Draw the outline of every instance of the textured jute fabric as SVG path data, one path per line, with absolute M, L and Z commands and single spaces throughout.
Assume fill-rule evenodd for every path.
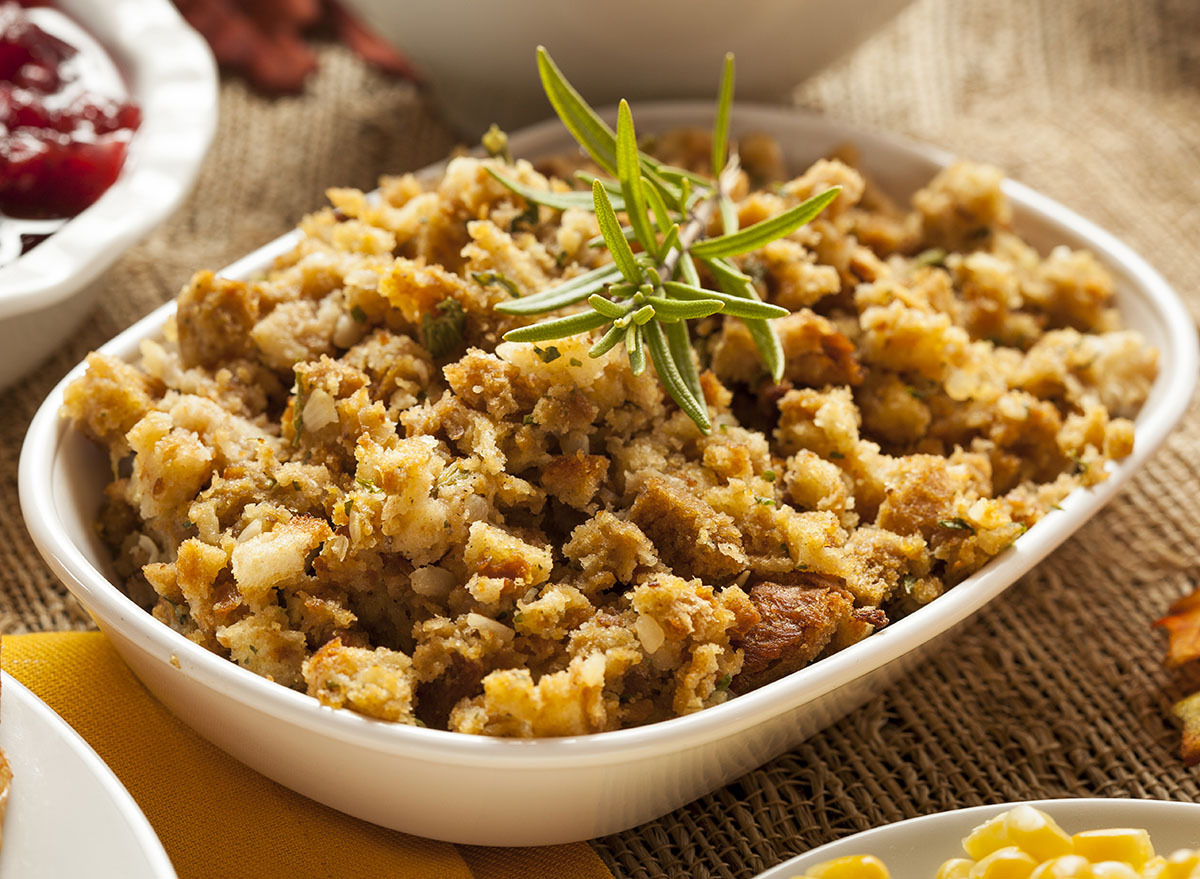
M 824 733 L 730 786 L 654 822 L 592 843 L 617 877 L 748 877 L 816 844 L 890 821 L 962 806 L 1035 797 L 1096 795 L 1200 799 L 1200 770 L 1184 769 L 1166 710 L 1181 681 L 1161 668 L 1162 638 L 1148 623 L 1200 579 L 1200 406 L 1193 405 L 1178 431 L 1117 499 L 1047 560 L 963 629 L 951 649 Z M 853 55 L 796 90 L 798 105 L 990 162 L 1111 230 L 1150 260 L 1200 317 L 1200 7 L 1195 0 L 920 0 Z M 63 372 L 98 344 L 172 295 L 195 268 L 220 266 L 290 227 L 332 184 L 369 186 L 378 172 L 412 170 L 441 156 L 456 141 L 411 86 L 374 76 L 341 50 L 329 49 L 305 96 L 272 101 L 248 93 L 237 81 L 223 84 L 221 130 L 193 196 L 178 214 L 107 273 L 102 303 L 84 329 L 18 389 L 0 396 L 0 557 L 4 632 L 86 627 L 88 621 L 32 551 L 16 506 L 16 463 L 20 440 L 34 409 Z

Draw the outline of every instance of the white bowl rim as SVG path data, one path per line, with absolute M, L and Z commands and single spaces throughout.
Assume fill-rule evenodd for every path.
M 154 619 L 90 564 L 67 536 L 53 508 L 53 462 L 69 427 L 57 415 L 64 388 L 86 370 L 85 362 L 74 367 L 51 392 L 33 419 L 20 455 L 19 492 L 25 523 L 44 557 L 88 609 L 106 620 L 120 620 L 128 635 L 161 657 L 177 658 L 189 676 L 227 697 L 316 733 L 386 753 L 408 754 L 430 762 L 514 768 L 610 764 L 651 757 L 666 745 L 676 752 L 738 734 L 795 705 L 805 704 L 899 658 L 973 614 L 1015 582 L 1107 502 L 1140 465 L 1160 446 L 1187 408 L 1200 366 L 1195 327 L 1186 309 L 1166 281 L 1137 254 L 1108 233 L 1058 203 L 1008 179 L 1004 188 L 1016 206 L 1091 240 L 1103 262 L 1122 268 L 1138 281 L 1140 294 L 1164 321 L 1169 344 L 1162 346 L 1158 383 L 1173 377 L 1166 397 L 1156 409 L 1139 414 L 1134 454 L 1111 468 L 1110 478 L 1089 490 L 1077 490 L 988 565 L 923 608 L 858 643 L 757 690 L 692 714 L 628 729 L 561 738 L 511 739 L 478 736 L 390 723 L 319 705 L 313 697 L 281 687 L 208 651 Z M 824 126 L 839 137 L 881 143 L 889 149 L 944 166 L 948 152 L 787 108 L 741 105 L 737 117 L 760 127 L 791 122 Z M 136 352 L 138 342 L 157 333 L 175 306 L 168 302 L 108 342 L 99 351 L 126 358 Z M 644 105 L 638 112 L 648 128 L 694 122 L 712 109 L 706 102 L 668 102 Z M 227 267 L 221 274 L 232 277 L 259 268 L 294 245 L 297 233 L 293 231 Z M 553 119 L 517 133 L 511 140 L 514 151 L 559 127 Z
M 56 6 L 100 42 L 126 76 L 132 96 L 142 110 L 142 122 L 131 140 L 125 166 L 115 182 L 95 202 L 34 248 L 0 270 L 0 320 L 56 304 L 87 285 L 109 266 L 126 248 L 161 222 L 182 201 L 195 179 L 216 130 L 217 75 L 215 62 L 207 44 L 187 23 L 168 0 L 106 0 L 102 3 L 60 3 Z M 91 17 L 107 19 L 118 38 L 104 40 L 87 21 Z M 136 79 L 154 86 L 148 90 L 138 89 Z
M 928 825 L 961 820 L 973 827 L 996 815 L 1020 805 L 1026 805 L 1049 812 L 1065 809 L 1102 812 L 1126 809 L 1137 811 L 1159 810 L 1189 814 L 1200 829 L 1200 804 L 1182 801 L 1141 798 L 1066 797 L 991 804 L 942 811 L 881 825 L 834 840 L 789 859 L 756 875 L 753 879 L 784 879 L 793 875 L 792 871 L 817 864 L 832 856 L 837 857 L 842 850 L 862 844 L 862 854 L 874 854 L 870 849 L 874 837 L 899 831 L 918 832 Z M 903 875 L 898 865 L 888 865 L 898 876 Z M 946 859 L 957 856 L 947 852 Z M 1088 820 L 1086 816 L 1080 816 L 1082 820 Z

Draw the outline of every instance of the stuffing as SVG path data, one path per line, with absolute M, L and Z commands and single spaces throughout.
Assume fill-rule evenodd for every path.
M 331 706 L 387 721 L 497 737 L 581 735 L 650 723 L 712 707 L 846 648 L 954 587 L 1008 547 L 1071 491 L 1098 483 L 1134 446 L 1133 419 L 1158 373 L 1157 353 L 1118 321 L 1110 275 L 1091 254 L 1058 247 L 1044 257 L 1017 236 L 999 170 L 962 161 L 943 170 L 903 208 L 873 189 L 845 154 L 784 180 L 782 152 L 768 137 L 746 137 L 731 197 L 743 226 L 775 215 L 834 184 L 843 191 L 818 220 L 736 261 L 763 298 L 792 312 L 775 322 L 785 365 L 781 382 L 771 381 L 745 323 L 715 316 L 689 324 L 713 431 L 707 436 L 671 401 L 651 368 L 636 377 L 621 346 L 593 358 L 588 334 L 536 345 L 501 341 L 506 332 L 531 320 L 494 311 L 496 304 L 537 292 L 608 262 L 592 213 L 531 206 L 487 173 L 499 160 L 455 157 L 436 181 L 385 177 L 377 199 L 351 189 L 329 190 L 330 207 L 305 217 L 295 246 L 252 282 L 200 272 L 184 288 L 164 338 L 144 341 L 136 363 L 92 353 L 86 373 L 67 386 L 61 414 L 109 453 L 112 470 L 97 528 L 132 596 L 164 624 L 226 659 Z M 505 165 L 524 185 L 567 192 L 578 158 Z M 681 131 L 658 139 L 652 148 L 682 167 L 706 171 L 709 136 Z

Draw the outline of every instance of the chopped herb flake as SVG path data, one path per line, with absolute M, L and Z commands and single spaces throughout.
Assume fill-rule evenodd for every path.
M 840 460 L 845 458 L 844 453 L 834 450 L 829 453 L 829 459 Z
M 534 350 L 538 357 L 543 363 L 548 364 L 561 357 L 561 353 L 556 346 L 548 346 L 544 349 L 535 345 Z
M 943 248 L 930 248 L 916 255 L 913 259 L 913 263 L 914 267 L 926 267 L 943 266 L 948 253 Z
M 729 688 L 732 680 L 732 674 L 727 673 L 720 679 L 719 679 L 715 686 L 715 692 L 723 692 Z
M 472 278 L 479 284 L 484 287 L 494 285 L 502 286 L 513 298 L 520 298 L 522 294 L 516 283 L 503 274 L 498 272 L 472 272 Z
M 360 305 L 356 305 L 351 308 L 350 312 L 351 316 L 356 322 L 363 323 L 367 321 L 367 315 Z
M 371 479 L 362 477 L 356 477 L 356 483 L 361 487 L 371 492 L 376 492 L 380 491 L 377 485 Z
M 528 414 L 523 417 L 523 424 L 531 425 L 535 423 L 533 414 Z
M 776 506 L 776 501 L 773 499 L 760 496 L 755 496 L 756 503 L 760 505 L 772 506 Z
M 539 218 L 539 207 L 536 202 L 530 201 L 525 210 L 514 218 L 510 225 L 509 232 L 515 232 L 522 228 L 531 228 L 537 225 Z
M 578 359 L 573 357 L 569 361 L 569 365 L 573 367 L 580 367 L 584 364 Z
M 438 303 L 433 312 L 426 312 L 422 318 L 421 333 L 423 344 L 435 358 L 443 358 L 463 345 L 463 336 L 466 324 L 466 316 L 460 304 L 454 298 L 447 298 Z
M 776 479 L 776 473 L 772 470 L 768 469 L 763 471 L 762 478 L 768 482 L 773 483 Z
M 348 498 L 344 503 L 344 507 L 343 507 L 345 515 L 349 516 L 354 503 L 354 498 Z
M 951 519 L 941 520 L 937 523 L 939 527 L 951 530 L 962 530 L 975 534 L 975 528 L 961 517 L 956 517 Z

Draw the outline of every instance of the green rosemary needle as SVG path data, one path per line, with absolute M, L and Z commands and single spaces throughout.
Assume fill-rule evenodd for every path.
M 761 300 L 752 280 L 728 260 L 786 236 L 812 220 L 840 193 L 837 186 L 779 214 L 740 230 L 730 193 L 738 171 L 737 155 L 730 155 L 728 139 L 734 80 L 733 55 L 726 55 L 715 116 L 711 178 L 661 163 L 638 149 L 633 119 L 627 102 L 621 100 L 615 133 L 592 109 L 567 80 L 544 48 L 538 47 L 537 65 L 546 95 L 566 128 L 610 179 L 578 174 L 592 191 L 551 192 L 526 185 L 489 166 L 489 174 L 528 203 L 562 211 L 571 208 L 594 211 L 601 234 L 594 244 L 607 250 L 613 261 L 541 292 L 495 305 L 497 311 L 515 315 L 544 314 L 585 302 L 588 309 L 509 331 L 503 338 L 518 342 L 544 342 L 607 327 L 588 352 L 597 358 L 623 342 L 634 375 L 640 375 L 651 361 L 665 390 L 705 435 L 712 430 L 687 321 L 719 314 L 744 321 L 770 375 L 777 382 L 783 374 L 783 349 L 770 321 L 789 311 Z M 488 152 L 498 156 L 507 144 L 497 132 L 489 132 Z M 706 228 L 719 211 L 724 235 L 705 237 Z M 716 290 L 703 285 L 697 262 L 710 274 Z

